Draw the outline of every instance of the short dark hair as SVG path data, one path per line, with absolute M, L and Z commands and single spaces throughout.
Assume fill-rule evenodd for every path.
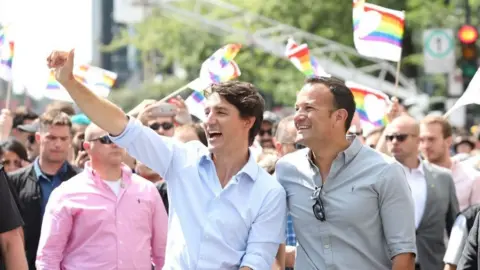
M 69 115 L 68 116 L 65 112 L 58 110 L 48 110 L 40 116 L 40 122 L 39 131 L 43 132 L 47 130 L 50 126 L 54 125 L 55 126 L 68 126 L 71 132 L 72 132 L 72 124 Z
M 334 98 L 333 104 L 332 104 L 335 109 L 345 109 L 348 114 L 347 118 L 345 122 L 345 132 L 349 131 L 356 109 L 356 105 L 353 94 L 349 88 L 345 84 L 342 80 L 337 79 L 333 77 L 310 77 L 305 80 L 305 84 L 322 84 L 328 87 Z
M 254 140 L 260 129 L 263 119 L 263 114 L 265 106 L 265 102 L 258 90 L 253 84 L 239 81 L 230 81 L 222 83 L 214 84 L 204 92 L 206 97 L 207 97 L 215 93 L 237 108 L 242 118 L 255 117 L 255 121 L 249 132 L 249 147 L 253 144 Z
M 59 110 L 63 112 L 69 116 L 71 116 L 75 115 L 75 110 L 72 104 L 68 102 L 60 101 L 55 101 L 49 104 L 48 104 L 45 110 L 46 111 L 55 110 Z

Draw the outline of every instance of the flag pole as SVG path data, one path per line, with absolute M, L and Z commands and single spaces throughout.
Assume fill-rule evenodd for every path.
M 188 89 L 190 83 L 187 83 L 187 84 L 181 87 L 165 97 L 160 100 L 160 101 L 165 102 L 169 100 L 169 99 L 174 97 L 178 95 L 185 90 Z
M 403 50 L 403 44 L 402 42 L 402 46 L 400 50 L 400 57 L 397 63 L 395 79 L 395 89 L 399 88 L 398 87 L 399 81 L 400 69 L 401 61 Z M 403 18 L 404 16 L 405 18 L 405 11 L 402 10 L 403 16 L 404 14 Z M 402 38 L 403 40 L 403 37 Z
M 6 97 L 5 108 L 8 109 L 9 109 L 10 105 L 11 96 L 12 88 L 12 82 L 10 81 L 8 81 L 7 88 Z

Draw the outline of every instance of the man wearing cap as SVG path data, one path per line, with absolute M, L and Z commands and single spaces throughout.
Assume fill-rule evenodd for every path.
M 17 126 L 17 129 L 23 132 L 28 135 L 27 138 L 26 142 L 24 144 L 27 150 L 29 160 L 32 161 L 38 156 L 39 152 L 39 146 L 36 142 L 35 138 L 35 134 L 38 130 L 39 126 L 39 119 L 36 119 L 34 122 Z
M 269 111 L 265 111 L 263 117 L 263 121 L 259 133 L 256 137 L 256 141 L 259 143 L 262 148 L 269 148 L 274 149 L 273 136 L 273 132 L 275 127 L 279 120 L 279 119 L 275 113 Z

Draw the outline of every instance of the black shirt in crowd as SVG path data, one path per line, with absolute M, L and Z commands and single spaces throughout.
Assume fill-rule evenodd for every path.
M 9 182 L 6 176 L 3 166 L 1 166 L 0 169 L 0 234 L 10 231 L 19 227 L 23 226 L 23 222 L 18 208 L 17 203 L 11 191 Z M 2 255 L 0 251 L 0 269 L 3 269 L 4 265 L 3 266 Z

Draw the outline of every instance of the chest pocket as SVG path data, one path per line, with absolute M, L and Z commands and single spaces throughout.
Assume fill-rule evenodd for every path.
M 357 185 L 351 185 L 347 187 L 344 187 L 340 190 L 334 191 L 330 194 L 326 192 L 324 201 L 327 219 L 331 218 L 332 222 L 347 223 L 346 226 L 353 226 L 358 223 L 365 223 L 376 218 L 379 214 L 378 194 L 374 189 L 373 184 L 361 184 Z

